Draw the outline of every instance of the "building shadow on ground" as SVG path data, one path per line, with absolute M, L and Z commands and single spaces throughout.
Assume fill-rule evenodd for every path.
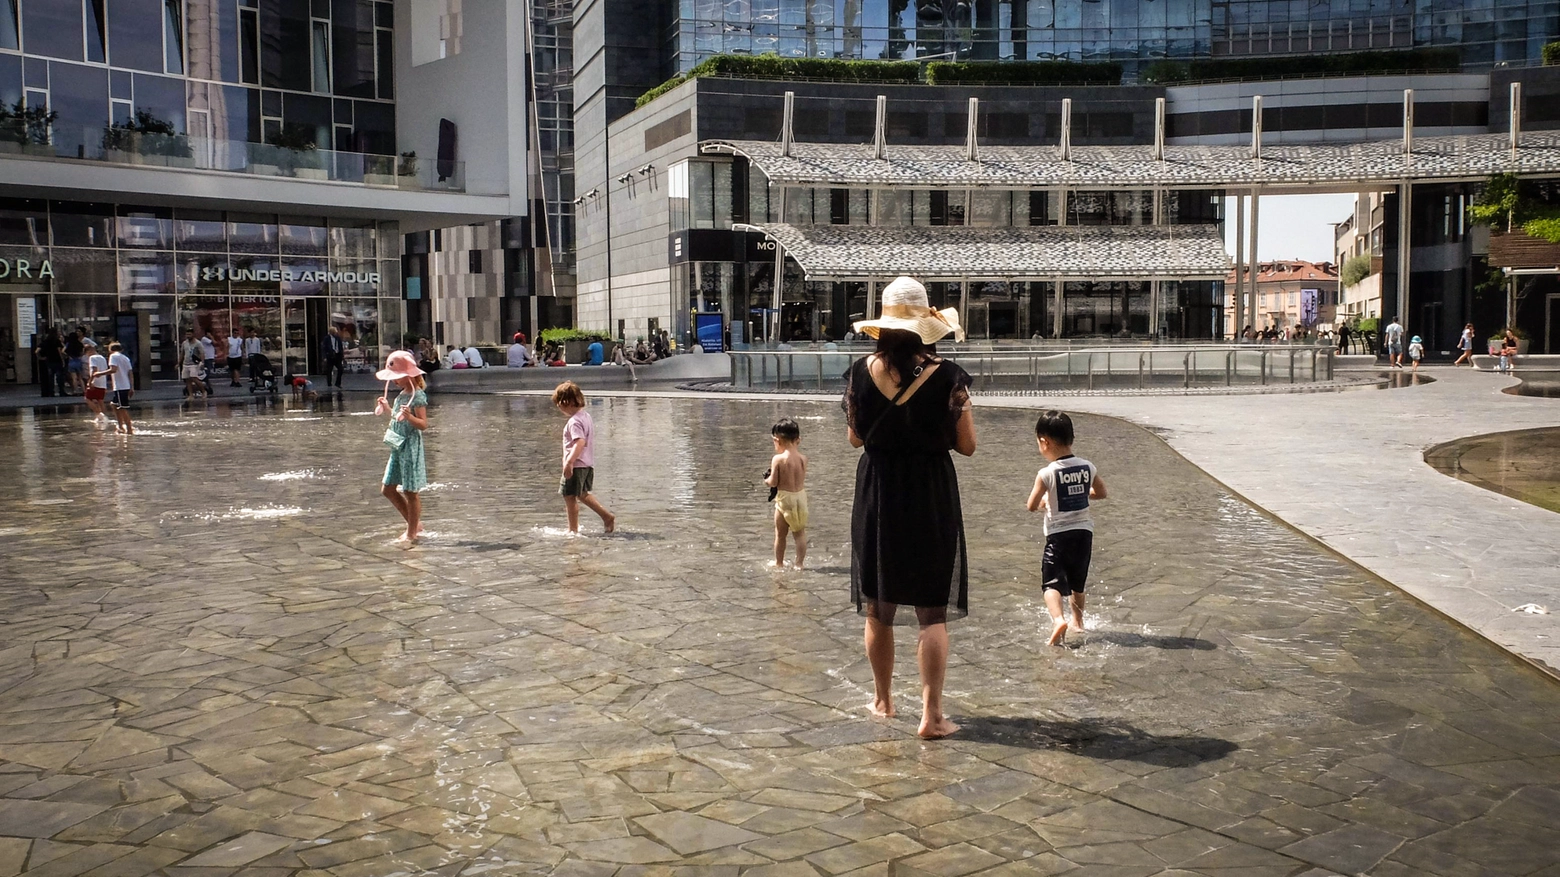
M 1084 638 L 1084 645 L 1099 642 L 1130 648 L 1153 648 L 1169 650 L 1192 650 L 1207 651 L 1216 649 L 1217 645 L 1210 641 L 1193 637 L 1171 636 L 1112 630 L 1113 631 L 1087 631 Z
M 1222 758 L 1236 751 L 1240 747 L 1232 741 L 1194 735 L 1171 736 L 1154 734 L 1117 720 L 1098 718 L 1052 720 L 1035 717 L 965 716 L 957 719 L 960 725 L 957 740 L 1038 749 L 1067 751 L 1086 757 L 1107 760 L 1123 759 L 1172 767 L 1193 765 Z

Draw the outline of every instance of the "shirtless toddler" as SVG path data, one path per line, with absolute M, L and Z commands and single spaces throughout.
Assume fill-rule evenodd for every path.
M 800 433 L 798 422 L 790 418 L 782 418 L 773 425 L 771 431 L 775 454 L 765 478 L 765 484 L 774 489 L 772 498 L 775 502 L 775 567 L 784 566 L 788 531 L 795 534 L 796 556 L 795 566 L 799 569 L 804 566 L 807 548 L 806 529 L 808 517 L 808 504 L 804 485 L 807 460 L 799 451 Z

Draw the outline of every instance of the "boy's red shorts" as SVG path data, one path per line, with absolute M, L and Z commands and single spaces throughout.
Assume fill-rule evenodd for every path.
M 103 401 L 106 397 L 106 392 L 105 388 L 91 387 L 90 386 L 85 389 L 84 398 L 93 401 Z

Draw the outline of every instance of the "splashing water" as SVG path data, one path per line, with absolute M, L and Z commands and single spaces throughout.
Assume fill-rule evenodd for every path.
M 269 473 L 258 476 L 257 480 L 275 482 L 309 479 L 316 479 L 322 477 L 321 471 L 317 469 L 303 469 L 284 472 Z

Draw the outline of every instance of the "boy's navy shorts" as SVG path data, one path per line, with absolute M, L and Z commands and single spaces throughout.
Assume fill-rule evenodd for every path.
M 1055 589 L 1065 598 L 1074 593 L 1083 593 L 1091 559 L 1093 531 L 1079 529 L 1059 532 L 1047 535 L 1042 560 L 1043 589 Z

